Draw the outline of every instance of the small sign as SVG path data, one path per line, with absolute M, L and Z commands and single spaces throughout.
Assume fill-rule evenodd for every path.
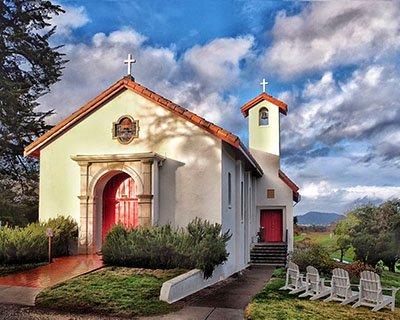
M 49 237 L 53 237 L 54 235 L 53 229 L 49 228 L 47 228 L 46 231 L 46 236 Z
M 267 189 L 267 198 L 271 199 L 275 198 L 275 189 Z

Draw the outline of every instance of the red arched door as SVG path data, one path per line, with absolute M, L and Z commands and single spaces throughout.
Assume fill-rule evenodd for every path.
M 107 233 L 113 225 L 120 223 L 128 227 L 136 227 L 138 224 L 138 205 L 135 181 L 126 173 L 119 173 L 110 179 L 105 186 L 103 193 L 103 209 L 102 232 L 103 241 Z

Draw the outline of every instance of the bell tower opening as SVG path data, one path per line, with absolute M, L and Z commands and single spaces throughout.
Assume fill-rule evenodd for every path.
M 264 92 L 259 95 L 241 107 L 241 111 L 244 116 L 248 118 L 249 134 L 249 148 L 252 149 L 261 151 L 278 156 L 280 156 L 280 113 L 287 115 L 287 105 L 283 102 Z

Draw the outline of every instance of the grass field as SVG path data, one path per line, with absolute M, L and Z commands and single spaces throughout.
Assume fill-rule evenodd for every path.
M 165 314 L 177 309 L 165 302 L 159 300 L 159 295 L 162 283 L 184 272 L 183 270 L 152 270 L 131 268 L 113 267 L 108 267 L 97 271 L 72 279 L 61 284 L 42 291 L 35 300 L 37 306 L 60 310 L 65 310 L 70 312 L 106 314 L 112 316 L 117 316 L 132 317 Z
M 354 309 L 349 306 L 342 306 L 338 303 L 332 302 L 324 302 L 322 299 L 317 301 L 311 301 L 307 298 L 299 298 L 298 295 L 289 295 L 287 291 L 281 291 L 278 289 L 284 285 L 285 269 L 276 269 L 272 280 L 268 282 L 262 291 L 253 298 L 251 303 L 247 306 L 245 314 L 247 320 L 285 320 L 287 319 L 300 320 L 391 320 L 400 319 L 400 291 L 396 296 L 396 310 L 392 313 L 388 308 L 378 312 L 373 312 L 368 308 L 362 307 Z M 334 248 L 335 240 L 333 236 L 328 232 L 308 232 L 295 237 L 296 242 L 309 239 L 330 249 Z M 383 271 L 381 277 L 382 287 L 396 287 L 400 288 L 400 273 L 395 273 L 387 271 Z M 350 262 L 355 258 L 353 249 L 346 251 L 345 260 Z M 333 252 L 332 258 L 340 258 L 339 252 Z
M 280 278 L 273 278 L 260 293 L 256 295 L 246 309 L 246 319 L 257 320 L 287 320 L 285 319 L 297 320 L 391 320 L 400 319 L 400 309 L 396 308 L 395 312 L 391 312 L 388 308 L 378 312 L 372 312 L 370 309 L 362 307 L 354 309 L 349 306 L 342 306 L 338 303 L 333 302 L 315 301 L 311 301 L 306 298 L 299 298 L 295 295 L 289 295 L 287 291 L 277 290 L 284 285 L 284 279 Z M 400 287 L 400 275 L 388 272 L 384 272 L 382 276 L 382 282 L 383 286 L 396 286 Z M 398 292 L 396 302 L 400 306 L 400 293 Z
M 307 239 L 309 239 L 324 246 L 332 249 L 332 251 L 334 250 L 335 244 L 335 239 L 332 233 L 330 232 L 306 232 L 308 233 L 303 233 L 297 236 L 295 236 L 295 242 L 301 241 Z M 348 262 L 352 262 L 354 259 L 354 250 L 355 249 L 351 248 L 350 249 L 346 251 L 344 256 L 344 260 Z M 340 259 L 340 251 L 338 250 L 332 253 L 332 258 L 339 259 Z

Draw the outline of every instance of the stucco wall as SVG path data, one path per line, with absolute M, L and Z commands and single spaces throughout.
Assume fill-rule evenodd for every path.
M 227 250 L 230 254 L 227 262 L 223 265 L 227 276 L 241 270 L 246 266 L 248 261 L 245 236 L 245 225 L 246 217 L 241 218 L 241 196 L 240 185 L 241 181 L 244 181 L 244 174 L 243 163 L 235 159 L 235 156 L 230 152 L 228 148 L 223 148 L 222 157 L 222 226 L 224 232 L 230 230 L 232 234 L 232 237 L 227 245 Z M 232 200 L 230 206 L 228 199 L 228 173 L 231 173 Z
M 155 180 L 159 182 L 159 203 L 153 206 L 160 210 L 155 217 L 160 224 L 170 222 L 175 225 L 184 226 L 197 215 L 213 222 L 221 222 L 221 141 L 197 126 L 175 115 L 171 112 L 130 91 L 126 90 L 107 103 L 41 150 L 40 165 L 40 204 L 39 213 L 40 219 L 44 220 L 59 214 L 68 215 L 79 221 L 79 209 L 80 175 L 78 164 L 71 159 L 71 155 L 126 154 L 132 153 L 155 152 L 167 158 Z M 124 115 L 129 115 L 140 122 L 139 138 L 127 145 L 123 145 L 112 139 L 112 123 Z
M 285 235 L 285 230 L 288 229 L 289 237 L 289 248 L 293 248 L 293 199 L 292 190 L 279 178 L 278 173 L 280 167 L 279 158 L 280 157 L 257 150 L 251 149 L 251 153 L 263 169 L 264 173 L 263 177 L 256 180 L 256 218 L 259 224 L 259 215 L 261 209 L 282 209 L 284 214 L 283 225 L 283 238 Z M 275 189 L 275 198 L 271 199 L 267 199 L 267 189 Z
M 280 115 L 279 108 L 275 105 L 267 101 L 263 101 L 249 110 L 248 120 L 249 126 L 249 148 L 267 152 L 276 155 L 280 155 Z M 259 110 L 264 107 L 268 108 L 269 114 L 269 124 L 265 126 L 259 126 Z

